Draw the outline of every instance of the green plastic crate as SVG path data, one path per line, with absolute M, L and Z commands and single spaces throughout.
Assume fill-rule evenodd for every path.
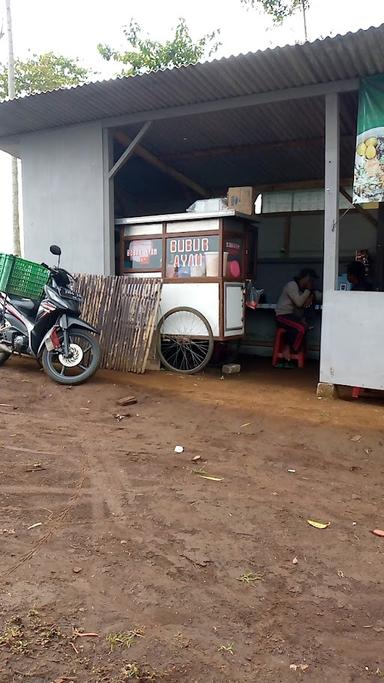
M 39 264 L 17 257 L 1 254 L 0 257 L 0 290 L 12 295 L 32 299 L 40 299 L 43 293 L 44 288 L 50 276 L 50 271 Z
M 9 277 L 12 270 L 12 268 L 15 258 L 13 255 L 5 254 L 0 252 L 0 291 L 4 292 L 7 286 Z

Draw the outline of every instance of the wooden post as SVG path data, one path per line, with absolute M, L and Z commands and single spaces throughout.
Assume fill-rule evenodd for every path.
M 339 176 L 340 154 L 340 147 L 339 97 L 337 93 L 329 93 L 325 98 L 326 110 L 325 116 L 326 122 L 325 149 L 325 203 L 324 226 L 324 276 L 323 285 L 324 293 L 328 290 L 335 290 L 338 276 L 339 250 L 339 194 L 340 180 Z
M 12 156 L 11 162 L 12 174 L 12 204 L 13 244 L 13 251 L 16 256 L 21 256 L 20 231 L 19 210 L 19 195 L 18 172 L 18 162 L 17 157 Z M 11 100 L 15 98 L 15 77 L 14 60 L 13 37 L 12 27 L 11 4 L 11 0 L 6 0 L 6 13 L 7 25 L 8 47 L 8 96 Z
M 291 233 L 291 221 L 292 223 L 291 217 L 292 219 L 291 214 L 290 214 L 285 217 L 284 231 L 283 244 L 283 250 L 284 256 L 288 258 L 289 256 L 290 249 Z
M 329 383 L 328 376 L 328 368 L 322 350 L 328 346 L 330 331 L 327 324 L 327 301 L 336 288 L 339 263 L 339 194 L 340 180 L 339 176 L 340 150 L 340 138 L 339 97 L 337 93 L 326 94 L 325 126 L 326 130 L 325 141 L 325 201 L 324 224 L 324 268 L 323 287 L 324 297 L 321 342 L 320 367 L 320 380 L 317 391 L 319 398 L 335 396 L 335 386 Z
M 305 0 L 301 0 L 302 11 L 304 28 L 304 35 L 305 41 L 308 41 L 308 31 L 307 24 L 306 5 Z
M 104 270 L 104 275 L 115 275 L 115 248 L 114 225 L 114 179 L 108 175 L 113 161 L 113 143 L 112 136 L 109 129 L 102 129 L 103 167 L 103 234 L 104 262 L 103 266 Z

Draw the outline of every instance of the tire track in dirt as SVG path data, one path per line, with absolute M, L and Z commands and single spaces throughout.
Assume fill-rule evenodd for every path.
M 27 485 L 10 485 L 4 484 L 0 486 L 0 494 L 13 494 L 34 495 L 47 496 L 51 495 L 60 496 L 67 496 L 73 491 L 74 487 L 56 487 L 44 485 L 39 486 Z M 82 489 L 81 494 L 87 496 L 92 495 L 94 489 Z

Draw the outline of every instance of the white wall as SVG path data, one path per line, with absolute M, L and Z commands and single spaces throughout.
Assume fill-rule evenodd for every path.
M 383 358 L 384 340 L 384 292 L 359 292 L 332 291 L 324 293 L 322 328 L 320 382 L 375 389 L 384 390 L 384 362 Z
M 0 152 L 0 236 L 0 252 L 10 253 L 12 250 L 12 204 L 11 181 L 11 158 L 7 153 Z
M 28 260 L 52 262 L 52 257 L 49 253 L 49 244 L 56 243 L 60 245 L 63 253 L 62 265 L 72 272 L 78 272 L 100 274 L 104 273 L 105 254 L 103 200 L 103 150 L 101 125 L 93 124 L 55 129 L 27 135 L 21 141 L 24 225 L 24 254 Z

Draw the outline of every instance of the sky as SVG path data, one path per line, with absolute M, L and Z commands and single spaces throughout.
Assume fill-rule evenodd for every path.
M 123 47 L 122 27 L 134 17 L 151 37 L 161 40 L 167 38 L 180 16 L 185 18 L 195 39 L 208 32 L 220 29 L 221 46 L 216 56 L 220 57 L 303 41 L 303 22 L 300 14 L 286 20 L 282 26 L 274 27 L 270 18 L 255 10 L 250 11 L 243 8 L 239 0 L 143 0 L 76 0 L 12 0 L 15 57 L 25 58 L 29 52 L 36 53 L 51 51 L 73 57 L 78 57 L 83 64 L 98 73 L 100 78 L 107 78 L 114 75 L 115 67 L 101 59 L 98 55 L 96 47 L 99 42 L 111 44 L 115 47 Z M 355 0 L 311 0 L 311 7 L 308 13 L 308 36 L 310 40 L 378 25 L 384 22 L 384 9 L 382 0 L 364 0 L 363 4 Z M 10 165 L 8 156 L 0 152 L 0 251 L 11 251 L 11 216 Z M 7 60 L 6 35 L 0 42 L 0 63 Z M 0 0 L 0 27 L 4 4 L 4 0 Z

